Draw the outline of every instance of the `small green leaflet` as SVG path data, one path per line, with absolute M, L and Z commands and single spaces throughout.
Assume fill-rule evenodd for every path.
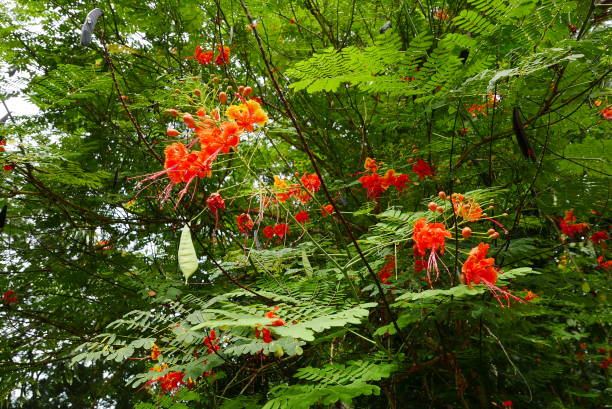
M 190 230 L 188 224 L 185 224 L 182 230 L 178 253 L 178 260 L 179 266 L 185 278 L 185 282 L 187 285 L 187 281 L 198 268 L 198 260 L 192 240 Z

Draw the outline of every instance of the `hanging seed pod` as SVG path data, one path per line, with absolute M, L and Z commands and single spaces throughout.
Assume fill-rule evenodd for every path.
M 1 232 L 4 227 L 6 222 L 7 210 L 7 204 L 5 204 L 0 211 L 0 230 Z
M 82 27 L 81 37 L 80 41 L 81 45 L 86 46 L 90 44 L 92 39 L 93 32 L 97 21 L 99 17 L 103 14 L 102 9 L 96 8 L 89 12 Z
M 520 149 L 524 157 L 534 162 L 536 161 L 535 153 L 531 147 L 528 136 L 524 129 L 520 116 L 520 109 L 517 107 L 513 107 L 513 129 Z
M 187 285 L 187 281 L 198 268 L 198 260 L 192 240 L 190 230 L 188 224 L 185 224 L 182 230 L 178 252 L 178 260 L 179 266 L 185 278 L 185 282 Z

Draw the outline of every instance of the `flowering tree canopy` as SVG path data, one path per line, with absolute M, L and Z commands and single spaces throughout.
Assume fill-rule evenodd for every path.
M 216 0 L 77 2 L 66 0 L 11 0 L 0 5 L 3 41 L 0 45 L 0 271 L 0 406 L 10 408 L 373 408 L 601 408 L 608 404 L 610 270 L 610 175 L 611 127 L 609 2 L 548 1 L 304 1 Z

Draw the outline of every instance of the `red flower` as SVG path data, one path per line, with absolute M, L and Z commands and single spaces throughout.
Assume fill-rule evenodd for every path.
M 505 401 L 502 403 L 502 407 L 505 407 L 512 408 L 513 402 L 509 400 L 510 401 Z
M 170 372 L 165 375 L 154 380 L 154 382 L 159 382 L 162 392 L 170 392 L 176 389 L 183 384 L 184 384 L 183 380 L 184 374 L 183 372 Z
M 6 151 L 5 150 L 4 146 L 6 145 L 6 140 L 1 140 L 0 143 L 0 152 Z
M 215 330 L 211 330 L 209 335 L 208 336 L 204 338 L 203 343 L 207 348 L 207 352 L 208 354 L 212 354 L 220 349 L 220 346 L 216 343 L 218 343 L 218 339 L 216 336 Z
M 266 328 L 263 328 L 262 330 L 263 338 L 263 342 L 265 343 L 269 343 L 272 341 L 271 332 L 271 331 Z
M 609 120 L 612 119 L 612 106 L 610 106 L 600 111 L 599 111 L 602 116 L 605 120 Z
M 418 175 L 419 179 L 423 179 L 427 176 L 431 176 L 435 175 L 435 173 L 427 162 L 422 159 L 418 158 L 420 159 L 417 159 L 417 163 L 412 167 L 412 171 Z
M 606 247 L 606 243 L 605 245 L 604 241 L 609 239 L 609 234 L 605 231 L 597 231 L 599 232 L 594 232 L 589 239 L 590 240 L 595 244 L 601 244 L 605 249 Z
M 19 299 L 15 294 L 14 290 L 10 290 L 6 291 L 3 295 L 3 304 L 8 305 L 10 305 L 18 302 L 20 300 Z
M 581 343 L 580 345 L 579 343 L 579 348 L 582 349 L 587 349 L 588 345 L 587 343 Z
M 481 243 L 476 247 L 471 250 L 468 257 L 462 267 L 462 275 L 463 283 L 468 285 L 471 288 L 473 284 L 485 283 L 502 308 L 504 307 L 498 294 L 499 292 L 503 297 L 508 300 L 508 307 L 510 297 L 520 302 L 524 302 L 523 300 L 513 295 L 507 291 L 495 286 L 498 276 L 501 272 L 494 266 L 495 258 L 485 258 L 490 246 L 485 243 Z
M 215 60 L 215 64 L 217 65 L 221 65 L 226 64 L 230 62 L 230 49 L 228 46 L 224 46 L 220 44 L 218 44 L 218 54 Z
M 269 225 L 267 226 L 265 226 L 262 232 L 263 232 L 264 236 L 269 240 L 273 238 L 274 236 L 274 230 L 273 226 Z
M 577 219 L 574 215 L 572 210 L 565 211 L 565 216 L 560 222 L 560 226 L 562 233 L 568 236 L 571 236 L 582 232 L 589 227 L 588 223 L 576 223 Z
M 279 224 L 275 225 L 273 230 L 275 235 L 279 237 L 280 238 L 282 238 L 290 233 L 288 224 L 284 223 L 286 224 Z
M 206 202 L 209 209 L 212 213 L 216 213 L 219 210 L 224 210 L 225 208 L 225 203 L 222 197 L 219 193 L 212 193 L 208 198 Z
M 193 56 L 187 57 L 190 58 L 194 58 L 201 64 L 206 65 L 212 62 L 213 58 L 213 53 L 214 52 L 210 51 L 203 52 L 201 46 L 197 45 L 195 49 L 195 52 Z
M 374 172 L 374 173 L 360 177 L 359 180 L 362 185 L 367 191 L 367 196 L 372 199 L 376 200 L 378 196 L 384 192 L 386 188 L 383 188 L 383 181 L 379 174 Z
M 524 300 L 529 301 L 533 299 L 539 298 L 539 296 L 535 293 L 529 290 L 527 290 L 527 293 Z
M 305 173 L 301 178 L 301 182 L 306 188 L 307 189 L 312 192 L 317 192 L 320 190 L 321 182 L 318 175 L 315 173 L 311 174 Z
M 10 163 L 12 164 L 8 164 L 3 166 L 3 170 L 9 172 L 7 171 L 12 171 L 14 169 L 15 165 L 16 164 Z
M 301 224 L 304 225 L 305 223 L 310 221 L 310 220 L 308 212 L 304 211 L 299 211 L 295 216 L 296 221 Z
M 386 258 L 387 262 L 386 263 L 380 271 L 379 270 L 378 276 L 382 283 L 387 284 L 389 279 L 390 279 L 395 268 L 396 263 L 395 262 L 395 257 L 392 255 L 388 255 Z
M 322 215 L 322 217 L 325 217 L 334 213 L 334 210 L 333 205 L 329 204 L 323 206 L 321 211 Z
M 440 254 L 444 254 L 445 250 L 445 237 L 451 238 L 452 236 L 450 232 L 446 230 L 445 226 L 441 223 L 428 223 L 424 217 L 416 221 L 414 225 L 413 236 L 412 238 L 415 243 L 415 254 L 422 256 L 426 256 L 426 250 L 431 249 L 432 253 L 438 250 Z
M 485 258 L 486 255 L 490 246 L 485 243 L 480 243 L 479 245 L 471 250 L 468 258 L 464 264 L 463 263 L 462 272 L 465 285 L 466 284 L 470 287 L 474 284 L 480 284 L 481 282 L 488 283 L 492 285 L 496 283 L 499 272 L 499 270 L 494 267 L 495 259 L 493 258 Z
M 604 261 L 604 256 L 601 256 L 597 258 L 598 264 L 597 268 L 602 268 L 608 270 L 611 266 L 612 268 L 612 260 L 606 261 Z
M 285 325 L 285 321 L 281 319 L 275 314 L 277 310 L 278 312 L 279 307 L 275 305 L 274 309 L 265 313 L 265 317 L 271 319 L 272 319 L 276 320 L 272 322 L 273 323 L 267 326 L 281 326 Z
M 254 223 L 251 218 L 249 214 L 243 213 L 242 214 L 236 217 L 237 225 L 240 232 L 244 234 L 253 229 L 254 225 Z
M 464 135 L 468 133 L 469 131 L 469 129 L 468 128 L 464 128 L 462 129 L 458 132 L 462 135 Z
M 410 183 L 409 176 L 406 174 L 396 174 L 395 170 L 392 169 L 387 171 L 385 175 L 382 179 L 382 186 L 385 190 L 390 186 L 394 186 L 400 193 L 404 189 L 407 183 Z

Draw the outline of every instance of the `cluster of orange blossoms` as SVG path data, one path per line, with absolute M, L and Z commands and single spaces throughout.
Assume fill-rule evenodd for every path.
M 264 236 L 269 240 L 276 236 L 280 239 L 289 234 L 290 232 L 288 224 L 284 223 L 282 224 L 277 224 L 274 226 L 269 225 L 264 227 L 263 232 Z
M 577 223 L 577 218 L 573 215 L 573 209 L 565 211 L 565 216 L 560 222 L 560 227 L 563 234 L 570 236 L 583 232 L 590 227 L 589 226 L 588 223 L 583 222 L 581 223 Z
M 305 173 L 300 179 L 302 184 L 294 184 L 288 185 L 286 180 L 283 179 L 278 176 L 274 176 L 274 182 L 275 196 L 277 200 L 283 203 L 287 201 L 293 196 L 303 203 L 308 203 L 314 194 L 320 190 L 321 182 L 317 174 L 311 174 Z
M 486 258 L 490 246 L 485 243 L 479 243 L 477 247 L 471 249 L 468 258 L 464 263 L 462 267 L 462 281 L 471 288 L 473 284 L 485 284 L 489 289 L 491 293 L 498 301 L 501 307 L 504 308 L 499 295 L 500 294 L 507 300 L 509 306 L 510 298 L 512 298 L 519 302 L 524 303 L 522 299 L 513 295 L 508 291 L 498 288 L 495 284 L 501 271 L 494 267 L 495 259 L 491 257 Z
M 367 191 L 367 196 L 372 199 L 376 200 L 378 196 L 388 189 L 392 185 L 401 193 L 405 187 L 407 183 L 411 183 L 407 174 L 397 174 L 395 170 L 391 169 L 386 172 L 385 176 L 381 176 L 377 173 L 378 165 L 374 159 L 370 158 L 366 158 L 364 165 L 364 167 L 369 174 L 360 177 L 359 180 L 362 185 Z
M 472 199 L 466 199 L 463 195 L 455 192 L 452 196 L 452 201 L 455 213 L 459 216 L 469 221 L 473 222 L 478 220 L 482 217 L 483 213 L 482 209 L 479 204 Z
M 189 130 L 194 128 L 196 139 L 187 146 L 180 142 L 174 143 L 166 147 L 165 152 L 164 171 L 158 172 L 148 176 L 141 183 L 154 179 L 164 174 L 168 175 L 170 182 L 162 192 L 162 203 L 167 200 L 173 187 L 178 184 L 185 183 L 185 187 L 180 191 L 178 201 L 183 197 L 191 183 L 198 178 L 210 177 L 212 173 L 212 164 L 220 153 L 227 153 L 236 148 L 243 132 L 252 132 L 255 125 L 263 126 L 269 119 L 257 101 L 245 100 L 241 97 L 244 103 L 227 107 L 226 114 L 228 120 L 222 122 L 219 111 L 215 110 L 208 114 L 202 109 L 197 111 L 197 118 L 186 112 L 182 118 Z M 200 150 L 189 150 L 197 142 L 199 142 Z M 174 115 L 178 115 L 177 111 L 168 111 Z M 214 206 L 221 205 L 217 200 Z
M 213 50 L 203 51 L 200 45 L 196 46 L 194 55 L 186 58 L 195 58 L 199 63 L 203 65 L 207 65 L 214 61 L 215 65 L 221 65 L 226 64 L 230 62 L 230 47 L 219 44 L 217 46 L 217 55 L 215 59 Z

